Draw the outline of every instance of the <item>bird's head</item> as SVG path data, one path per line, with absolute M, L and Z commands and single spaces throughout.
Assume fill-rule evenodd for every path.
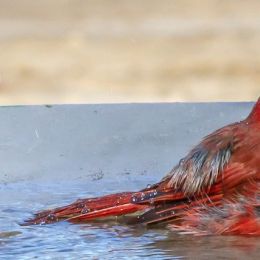
M 259 122 L 260 124 L 260 97 L 259 97 L 253 108 L 251 112 L 247 118 L 248 121 L 253 122 Z

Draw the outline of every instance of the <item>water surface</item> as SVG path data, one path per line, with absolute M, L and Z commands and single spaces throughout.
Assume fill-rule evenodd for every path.
M 30 259 L 38 257 L 42 259 L 64 259 L 62 258 L 78 259 L 79 256 L 88 259 L 139 259 L 145 257 L 152 259 L 211 259 L 215 258 L 222 259 L 260 259 L 260 239 L 252 237 L 196 237 L 188 235 L 179 235 L 166 228 L 150 229 L 143 227 L 121 225 L 116 222 L 103 223 L 105 222 L 79 224 L 75 225 L 65 222 L 56 223 L 51 225 L 27 226 L 19 226 L 20 223 L 34 212 L 39 210 L 69 203 L 81 197 L 94 196 L 119 191 L 119 184 L 115 181 L 93 180 L 66 181 L 58 182 L 45 182 L 24 181 L 0 184 L 0 258 L 7 259 Z M 136 189 L 146 185 L 149 178 L 144 178 L 137 181 L 122 182 L 120 186 L 124 189 Z

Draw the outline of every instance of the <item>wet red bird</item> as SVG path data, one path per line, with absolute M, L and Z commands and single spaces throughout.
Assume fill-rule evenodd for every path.
M 27 220 L 24 224 L 46 224 L 64 220 L 77 223 L 91 221 L 102 218 L 115 217 L 125 223 L 151 225 L 163 223 L 180 232 L 199 234 L 229 234 L 260 235 L 260 201 L 259 197 L 260 187 L 260 100 L 259 98 L 249 116 L 244 120 L 224 127 L 208 135 L 196 146 L 159 182 L 138 192 L 125 192 L 94 198 L 81 199 L 69 205 L 37 213 L 32 219 Z

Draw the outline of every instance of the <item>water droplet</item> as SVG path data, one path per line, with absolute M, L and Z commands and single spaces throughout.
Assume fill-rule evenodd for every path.
M 84 208 L 85 204 L 83 203 L 79 203 L 78 206 L 79 209 Z
M 46 219 L 48 221 L 56 221 L 57 219 L 55 215 L 53 214 L 49 214 Z
M 184 163 L 184 159 L 182 159 L 179 161 L 179 165 L 183 165 Z
M 137 200 L 137 199 L 134 195 L 132 198 L 132 202 L 136 202 Z
M 81 212 L 83 214 L 87 214 L 90 210 L 86 207 L 84 207 Z

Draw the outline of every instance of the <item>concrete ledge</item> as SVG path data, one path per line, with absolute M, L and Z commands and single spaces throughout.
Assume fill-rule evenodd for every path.
M 134 176 L 140 174 L 152 179 L 160 178 L 173 167 L 176 162 L 194 145 L 204 136 L 212 131 L 229 123 L 240 120 L 246 117 L 252 107 L 252 103 L 171 103 L 167 104 L 126 104 L 104 105 L 72 105 L 1 107 L 0 112 L 0 183 L 35 180 L 49 180 L 87 178 L 93 179 L 117 177 L 122 174 Z

